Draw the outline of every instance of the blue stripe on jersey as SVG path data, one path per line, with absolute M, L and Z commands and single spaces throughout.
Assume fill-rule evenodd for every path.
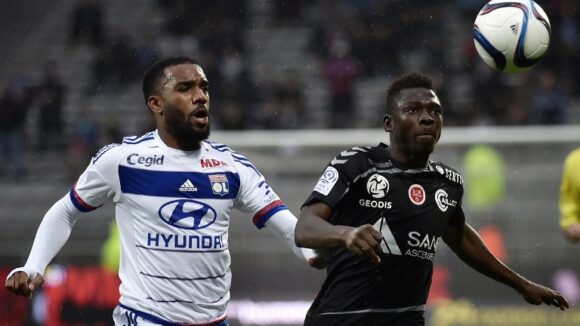
M 154 136 L 148 136 L 150 137 L 145 137 L 134 140 L 123 139 L 123 143 L 126 144 L 138 144 L 145 141 L 154 139 Z
M 276 213 L 283 210 L 288 210 L 288 207 L 285 205 L 282 205 L 275 207 L 261 216 L 255 216 L 254 219 L 254 223 L 258 229 L 262 229 L 267 221 Z
M 138 169 L 120 165 L 118 170 L 122 192 L 132 194 L 163 197 L 179 197 L 213 199 L 234 199 L 237 197 L 240 185 L 239 175 L 230 172 L 210 173 L 160 171 Z M 183 185 L 189 180 L 193 186 Z M 227 181 L 221 180 L 223 177 L 227 177 Z M 209 179 L 213 177 L 214 181 Z
M 235 161 L 241 164 L 254 170 L 258 175 L 259 176 L 261 176 L 261 174 L 253 164 L 252 164 L 248 161 L 242 161 L 234 159 L 234 161 Z
M 78 195 L 75 190 L 74 187 L 69 192 L 69 196 L 73 204 L 79 211 L 84 212 L 89 212 L 94 210 L 98 208 L 99 207 L 94 207 L 85 203 Z

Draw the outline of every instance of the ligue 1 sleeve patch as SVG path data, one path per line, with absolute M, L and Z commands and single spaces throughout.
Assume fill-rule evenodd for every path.
M 328 195 L 329 193 L 336 183 L 339 175 L 337 170 L 333 166 L 328 166 L 323 173 L 315 187 L 314 191 L 318 192 L 324 195 Z

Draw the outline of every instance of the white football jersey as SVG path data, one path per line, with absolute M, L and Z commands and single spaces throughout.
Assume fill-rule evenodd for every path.
M 172 322 L 183 323 L 205 323 L 225 318 L 231 280 L 230 261 L 228 246 L 228 228 L 231 208 L 238 208 L 253 216 L 253 222 L 260 229 L 274 213 L 288 208 L 267 184 L 264 178 L 248 159 L 221 144 L 203 141 L 200 151 L 184 151 L 166 147 L 155 130 L 140 137 L 125 137 L 122 144 L 107 145 L 97 153 L 70 192 L 70 198 L 80 211 L 90 211 L 109 201 L 114 202 L 121 243 L 120 277 L 122 282 L 120 289 L 122 306 Z

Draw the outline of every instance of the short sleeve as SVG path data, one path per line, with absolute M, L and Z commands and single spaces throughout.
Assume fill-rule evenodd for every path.
M 102 205 L 107 201 L 115 201 L 119 199 L 118 182 L 118 166 L 119 148 L 117 144 L 113 144 L 104 147 L 94 156 L 84 172 L 80 176 L 69 193 L 71 199 L 76 208 L 83 212 L 87 212 L 95 209 Z
M 336 156 L 326 167 L 319 178 L 312 192 L 303 205 L 304 206 L 316 202 L 323 202 L 333 208 L 337 205 L 340 200 L 349 190 L 352 184 L 359 175 L 368 168 L 365 152 L 343 151 L 340 155 Z
M 269 218 L 279 211 L 288 209 L 285 204 L 268 184 L 263 176 L 252 163 L 243 156 L 238 154 L 234 154 L 236 165 L 240 179 L 240 190 L 236 200 L 235 207 L 241 210 L 249 213 L 253 215 L 253 222 L 257 228 L 261 229 Z
M 454 210 L 448 221 L 448 224 L 455 227 L 461 226 L 465 223 L 466 219 L 461 205 L 459 204 Z

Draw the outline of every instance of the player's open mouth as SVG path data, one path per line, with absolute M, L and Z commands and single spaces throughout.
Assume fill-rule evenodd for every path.
M 197 122 L 200 123 L 207 123 L 209 119 L 209 113 L 207 109 L 203 108 L 201 109 L 199 109 L 194 112 L 191 117 Z

